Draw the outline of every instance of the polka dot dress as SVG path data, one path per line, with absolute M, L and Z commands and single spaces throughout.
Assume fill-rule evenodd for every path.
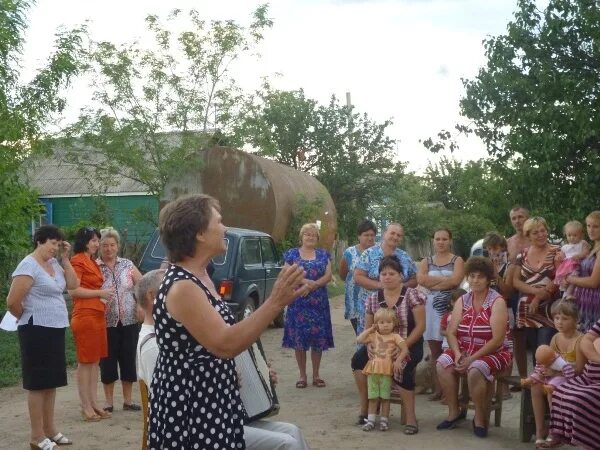
M 243 429 L 244 410 L 239 394 L 234 359 L 220 359 L 201 346 L 183 326 L 172 318 L 166 309 L 164 301 L 171 286 L 179 280 L 192 280 L 204 290 L 211 304 L 229 325 L 233 324 L 235 320 L 226 304 L 213 296 L 210 292 L 194 275 L 179 266 L 170 265 L 155 300 L 153 314 L 159 351 L 159 356 L 153 377 L 150 401 L 148 449 L 245 449 Z

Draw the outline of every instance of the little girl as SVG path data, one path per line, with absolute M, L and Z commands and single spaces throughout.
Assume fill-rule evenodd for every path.
M 560 257 L 563 259 L 556 271 L 555 282 L 564 291 L 563 298 L 572 297 L 574 285 L 566 285 L 565 279 L 568 275 L 577 274 L 581 260 L 588 256 L 591 247 L 583 238 L 583 225 L 578 221 L 570 221 L 565 224 L 563 231 L 568 243 L 562 246 Z
M 536 446 L 542 446 L 545 442 L 546 432 L 544 421 L 546 402 L 550 400 L 544 389 L 544 384 L 549 382 L 550 377 L 563 376 L 569 378 L 580 372 L 585 364 L 585 358 L 579 349 L 579 345 L 582 335 L 577 329 L 578 311 L 574 302 L 562 300 L 555 303 L 552 308 L 552 315 L 555 327 L 558 331 L 551 340 L 550 347 L 571 366 L 559 372 L 537 365 L 535 374 L 530 377 L 532 402 L 536 427 Z
M 391 390 L 393 370 L 393 361 L 392 356 L 395 352 L 396 348 L 400 349 L 399 360 L 403 362 L 408 354 L 408 346 L 402 337 L 398 334 L 393 332 L 398 320 L 395 310 L 390 308 L 380 308 L 375 313 L 373 326 L 363 331 L 357 338 L 357 342 L 363 344 L 372 344 L 372 351 L 368 362 L 363 371 L 368 377 L 368 418 L 363 427 L 364 432 L 374 430 L 377 411 L 380 402 L 381 415 L 380 420 L 380 431 L 388 430 Z

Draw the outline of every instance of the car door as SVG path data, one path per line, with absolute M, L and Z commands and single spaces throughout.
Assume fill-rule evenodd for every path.
M 263 265 L 265 270 L 265 290 L 263 299 L 269 296 L 273 287 L 273 285 L 281 269 L 277 250 L 273 240 L 269 237 L 261 237 L 260 240 Z
M 237 274 L 240 282 L 241 293 L 250 294 L 255 288 L 258 293 L 260 302 L 264 298 L 265 280 L 265 274 L 264 267 L 262 263 L 260 243 L 259 237 L 243 237 L 240 243 L 242 268 L 242 272 Z

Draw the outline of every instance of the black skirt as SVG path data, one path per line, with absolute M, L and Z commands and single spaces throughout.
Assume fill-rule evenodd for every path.
M 18 333 L 20 342 L 23 388 L 27 390 L 39 390 L 56 388 L 67 385 L 65 346 L 65 328 L 55 328 L 33 325 L 30 318 L 29 324 L 18 326 Z

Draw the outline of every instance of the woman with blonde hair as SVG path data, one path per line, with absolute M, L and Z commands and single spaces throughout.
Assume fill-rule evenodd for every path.
M 329 301 L 326 286 L 332 277 L 330 253 L 317 247 L 319 236 L 319 229 L 315 223 L 307 223 L 302 226 L 299 233 L 300 247 L 290 249 L 284 253 L 284 259 L 286 266 L 296 264 L 305 270 L 305 283 L 310 290 L 308 294 L 297 299 L 288 306 L 285 319 L 282 347 L 294 349 L 300 375 L 299 379 L 296 384 L 296 388 L 307 388 L 306 360 L 306 352 L 311 349 L 312 375 L 312 384 L 317 387 L 325 387 L 326 383 L 319 374 L 322 352 L 334 346 Z
M 523 226 L 524 235 L 529 239 L 530 245 L 518 255 L 516 260 L 517 270 L 514 270 L 513 287 L 521 293 L 517 308 L 516 327 L 529 330 L 535 334 L 535 349 L 542 344 L 548 345 L 556 331 L 551 312 L 552 306 L 558 295 L 558 286 L 554 285 L 555 272 L 558 264 L 556 258 L 561 248 L 548 242 L 549 230 L 546 221 L 540 217 L 533 217 L 526 220 Z M 525 333 L 515 333 L 515 340 L 522 339 L 516 347 L 525 349 L 525 342 L 523 342 L 527 337 Z M 526 353 L 517 351 L 516 358 L 522 358 L 519 367 L 526 367 Z
M 96 261 L 100 268 L 104 278 L 103 289 L 113 289 L 113 295 L 107 299 L 107 305 L 105 313 L 107 332 L 108 356 L 100 360 L 100 374 L 104 389 L 105 399 L 104 411 L 113 412 L 113 402 L 114 384 L 120 377 L 123 393 L 123 410 L 138 411 L 142 407 L 132 402 L 132 385 L 137 380 L 136 367 L 136 349 L 139 332 L 139 326 L 136 315 L 136 303 L 133 293 L 134 285 L 143 277 L 131 260 L 119 257 L 120 235 L 113 227 L 100 230 L 100 256 Z

